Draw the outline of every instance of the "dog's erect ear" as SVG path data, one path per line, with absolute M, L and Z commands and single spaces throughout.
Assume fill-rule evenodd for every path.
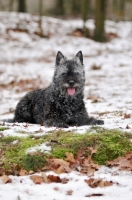
M 56 58 L 56 65 L 58 65 L 62 63 L 65 59 L 64 55 L 59 51 L 58 52 Z
M 82 51 L 80 51 L 76 54 L 75 59 L 80 62 L 81 62 L 82 66 L 83 64 L 83 58 Z

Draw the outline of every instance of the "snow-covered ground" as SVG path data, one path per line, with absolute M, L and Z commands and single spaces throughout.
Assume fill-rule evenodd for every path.
M 72 172 L 68 174 L 61 174 L 60 177 L 63 178 L 69 179 L 68 183 L 64 184 L 60 183 L 43 183 L 39 185 L 35 185 L 31 179 L 27 176 L 20 176 L 18 177 L 14 176 L 10 176 L 11 180 L 12 178 L 12 183 L 3 184 L 1 180 L 0 183 L 0 199 L 3 200 L 38 200 L 36 199 L 43 200 L 86 200 L 88 199 L 95 200 L 99 199 L 104 200 L 118 200 L 116 199 L 123 200 L 131 200 L 132 198 L 132 178 L 131 173 L 121 172 L 114 170 L 109 170 L 108 168 L 102 167 L 99 171 L 95 173 L 94 177 L 97 178 L 101 178 L 101 179 L 115 182 L 115 184 L 111 186 L 107 187 L 102 187 L 92 188 L 88 186 L 88 184 L 83 180 L 88 179 L 88 176 L 80 174 L 76 172 Z M 47 174 L 52 174 L 56 175 L 52 172 L 48 172 Z
M 109 42 L 101 44 L 82 37 L 68 36 L 74 29 L 82 27 L 82 20 L 63 20 L 47 17 L 43 17 L 43 24 L 44 34 L 48 34 L 49 38 L 41 38 L 34 33 L 38 31 L 37 16 L 26 15 L 14 13 L 4 13 L 0 12 L 0 120 L 13 117 L 13 112 L 17 103 L 22 96 L 29 91 L 38 88 L 42 88 L 48 86 L 51 82 L 54 69 L 55 57 L 58 50 L 62 52 L 66 57 L 71 58 L 80 50 L 83 52 L 86 75 L 85 100 L 87 109 L 90 115 L 105 120 L 104 128 L 115 128 L 132 133 L 132 22 L 118 22 L 106 21 L 106 32 L 119 36 L 114 38 Z M 12 177 L 12 183 L 5 184 L 0 180 L 0 200 L 25 200 L 29 199 L 33 200 L 38 199 L 52 200 L 67 199 L 72 200 L 74 199 L 81 200 L 89 198 L 92 199 L 99 199 L 110 200 L 108 199 L 132 200 L 132 172 L 120 172 L 116 169 L 110 169 L 102 166 L 99 171 L 93 175 L 97 178 L 101 178 L 118 183 L 106 188 L 90 188 L 83 180 L 90 178 L 74 171 L 69 174 L 61 174 L 60 177 L 66 177 L 70 180 L 67 184 L 55 183 L 36 185 L 32 182 L 28 176 L 18 177 Z M 40 129 L 40 125 L 35 125 L 15 124 L 17 125 L 6 124 L 10 129 L 3 132 L 6 135 L 15 135 L 20 134 L 19 130 L 30 132 L 34 132 Z M 87 20 L 87 27 L 92 31 L 94 28 L 93 20 Z M 89 127 L 72 127 L 81 133 L 86 131 Z M 41 126 L 41 135 L 56 128 L 46 128 Z M 26 30 L 21 32 L 16 30 L 17 26 Z M 103 196 L 95 196 L 87 197 L 91 194 L 103 194 Z M 66 194 L 69 189 L 73 191 L 71 195 Z

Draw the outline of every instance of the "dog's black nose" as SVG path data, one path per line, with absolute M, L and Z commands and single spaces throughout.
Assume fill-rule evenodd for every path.
M 69 80 L 69 84 L 72 88 L 74 85 L 74 81 L 72 79 L 70 82 Z

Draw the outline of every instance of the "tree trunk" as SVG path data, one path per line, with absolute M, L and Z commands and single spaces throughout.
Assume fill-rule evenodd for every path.
M 12 11 L 13 9 L 14 0 L 10 0 L 9 5 L 9 11 Z
M 18 0 L 18 12 L 24 12 L 22 13 L 26 12 L 26 0 Z
M 125 11 L 125 0 L 117 0 L 115 1 L 113 0 L 113 7 L 114 13 L 116 17 L 116 20 L 120 21 L 118 20 L 123 20 L 124 19 Z
M 85 32 L 86 26 L 85 28 L 85 23 L 87 19 L 88 11 L 88 0 L 81 0 L 82 2 L 81 7 L 81 11 L 83 22 L 83 28 Z
M 125 0 L 120 0 L 119 11 L 119 16 L 122 21 L 124 19 L 125 9 Z
M 93 38 L 97 41 L 101 42 L 105 41 L 105 34 L 104 30 L 105 32 L 104 27 L 105 20 L 106 8 L 106 4 L 107 0 L 96 0 L 96 8 L 95 21 L 95 25 L 94 36 Z
M 43 0 L 39 0 L 39 24 L 40 36 L 43 37 L 43 32 L 42 23 L 42 19 L 43 5 Z
M 76 15 L 80 14 L 81 8 L 80 3 L 81 5 L 80 0 L 75 0 L 77 1 L 74 0 L 69 1 L 71 2 L 71 14 Z
M 58 15 L 64 15 L 64 4 L 63 0 L 57 0 L 56 3 L 56 9 L 55 13 Z

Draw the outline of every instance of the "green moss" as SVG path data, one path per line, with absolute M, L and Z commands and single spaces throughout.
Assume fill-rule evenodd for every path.
M 6 127 L 0 127 L 0 131 L 3 131 L 9 129 Z
M 36 171 L 42 168 L 46 163 L 46 158 L 51 157 L 61 158 L 65 158 L 65 152 L 72 152 L 76 157 L 78 150 L 84 150 L 86 157 L 89 153 L 88 147 L 92 147 L 98 150 L 93 156 L 94 161 L 99 164 L 105 164 L 107 160 L 112 160 L 120 156 L 122 156 L 127 152 L 132 150 L 132 142 L 129 141 L 132 139 L 132 134 L 130 134 L 115 130 L 106 130 L 102 128 L 93 127 L 85 134 L 78 134 L 73 132 L 57 131 L 52 132 L 39 138 L 36 138 L 32 135 L 29 137 L 24 138 L 20 137 L 2 137 L 0 140 L 0 149 L 2 149 L 3 153 L 0 160 L 4 162 L 4 166 L 7 170 L 11 166 L 17 165 L 21 168 L 22 167 L 27 170 L 32 170 Z M 30 148 L 43 143 L 48 142 L 52 149 L 50 155 L 48 154 L 38 152 L 30 154 L 27 154 L 26 151 Z
M 38 152 L 34 153 L 33 155 L 27 154 L 26 155 L 22 157 L 21 162 L 22 167 L 27 170 L 30 171 L 28 170 L 32 170 L 37 171 L 37 170 L 42 168 L 46 162 L 45 158 L 45 154 Z
M 88 147 L 92 147 L 97 149 L 97 153 L 93 155 L 93 158 L 96 163 L 101 164 L 105 164 L 107 160 L 112 160 L 118 157 L 119 156 L 123 156 L 126 152 L 131 151 L 132 151 L 132 144 L 129 139 L 130 137 L 131 136 L 126 133 L 125 133 L 115 130 L 109 130 L 99 129 L 95 128 L 96 132 L 91 134 L 91 131 L 93 132 L 93 129 L 90 131 L 85 134 L 84 135 L 67 132 L 59 134 L 58 140 L 58 144 L 53 144 L 52 153 L 53 157 L 64 158 L 65 156 L 65 152 L 71 152 L 76 156 L 78 150 L 81 149 L 86 151 L 86 155 L 88 153 L 87 148 Z
M 42 138 L 41 138 L 37 140 L 33 138 L 27 137 L 28 138 L 12 137 L 8 136 L 10 137 L 2 137 L 0 141 L 0 149 L 2 149 L 4 153 L 4 158 L 1 158 L 0 160 L 4 162 L 4 166 L 6 169 L 10 168 L 11 165 L 16 164 L 20 166 L 21 167 L 25 167 L 26 171 L 27 170 L 33 169 L 32 170 L 39 168 L 37 164 L 38 163 L 39 165 L 41 160 L 41 166 L 42 164 L 42 159 L 43 155 L 41 154 L 39 154 L 35 155 L 37 153 L 34 153 L 34 156 L 26 154 L 26 151 L 30 148 L 43 143 L 46 141 Z M 45 163 L 45 159 L 43 159 L 43 163 Z M 15 141 L 17 142 L 14 142 Z M 35 160 L 37 161 L 34 161 Z

